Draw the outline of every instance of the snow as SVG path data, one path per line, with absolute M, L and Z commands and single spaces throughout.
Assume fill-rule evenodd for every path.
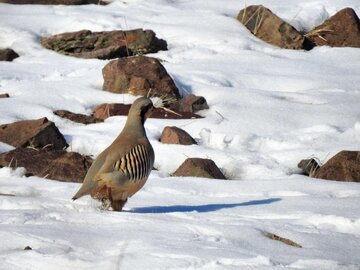
M 54 115 L 53 110 L 64 109 L 79 113 L 90 114 L 95 105 L 106 102 L 132 102 L 134 97 L 101 91 L 103 81 L 101 71 L 108 61 L 67 57 L 42 48 L 39 42 L 41 36 L 85 29 L 96 31 L 141 28 L 151 29 L 168 42 L 169 50 L 151 55 L 161 59 L 183 93 L 203 95 L 211 109 L 201 112 L 205 119 L 189 120 L 171 120 L 149 119 L 145 126 L 156 155 L 155 167 L 159 170 L 152 173 L 144 188 L 131 198 L 121 213 L 101 210 L 99 203 L 87 197 L 72 203 L 71 198 L 80 185 L 32 177 L 26 178 L 24 169 L 0 168 L 0 269 L 87 269 L 91 268 L 116 269 L 360 269 L 360 235 L 359 184 L 320 180 L 298 175 L 297 162 L 304 158 L 316 157 L 324 162 L 340 150 L 359 150 L 360 140 L 360 49 L 319 47 L 309 52 L 279 49 L 256 39 L 234 17 L 245 6 L 244 1 L 189 0 L 115 1 L 107 6 L 53 6 L 0 4 L 0 46 L 12 48 L 21 55 L 12 62 L 0 62 L 0 93 L 10 93 L 11 99 L 0 99 L 0 124 L 45 117 L 56 123 L 70 145 L 69 150 L 96 156 L 115 138 L 125 123 L 126 117 L 111 117 L 104 122 L 86 126 L 74 123 Z M 310 30 L 342 8 L 350 6 L 360 15 L 359 0 L 249 1 L 246 5 L 263 4 L 301 31 Z M 170 177 L 171 173 L 188 157 L 212 158 L 231 181 Z M 163 145 L 158 141 L 164 126 L 175 125 L 188 131 L 200 144 L 191 146 Z M 295 248 L 264 237 L 265 232 L 274 233 L 299 243 L 304 248 Z M 0 142 L 0 153 L 11 150 L 11 146 Z M 22 250 L 29 245 L 33 250 Z

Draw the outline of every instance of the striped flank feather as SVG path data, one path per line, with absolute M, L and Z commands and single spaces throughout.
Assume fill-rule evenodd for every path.
M 120 160 L 116 161 L 114 165 L 114 169 L 120 171 L 124 174 L 127 175 L 130 181 L 135 181 L 143 179 L 149 175 L 152 168 L 150 168 L 151 164 L 151 159 L 150 155 L 145 146 L 141 145 L 138 145 L 133 148 L 124 156 Z

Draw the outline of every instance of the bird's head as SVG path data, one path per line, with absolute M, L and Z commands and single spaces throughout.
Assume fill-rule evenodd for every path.
M 144 97 L 140 97 L 134 101 L 130 109 L 128 118 L 136 118 L 140 117 L 142 124 L 144 124 L 145 120 L 150 116 L 154 109 L 154 107 L 152 101 L 148 98 Z

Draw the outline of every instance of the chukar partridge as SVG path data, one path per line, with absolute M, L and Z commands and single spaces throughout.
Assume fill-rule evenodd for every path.
M 104 202 L 109 201 L 114 211 L 121 211 L 128 198 L 141 189 L 145 183 L 153 167 L 154 159 L 154 151 L 145 133 L 144 122 L 153 110 L 152 100 L 142 97 L 135 100 L 130 109 L 126 123 L 122 131 L 110 146 L 100 153 L 89 169 L 86 175 L 82 186 L 72 199 L 75 200 L 85 195 L 90 195 L 94 198 Z

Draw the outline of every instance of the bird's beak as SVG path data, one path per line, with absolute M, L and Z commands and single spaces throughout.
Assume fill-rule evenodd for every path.
M 149 108 L 147 112 L 145 114 L 145 119 L 149 118 L 155 110 L 155 107 L 153 106 L 150 107 L 152 108 Z

